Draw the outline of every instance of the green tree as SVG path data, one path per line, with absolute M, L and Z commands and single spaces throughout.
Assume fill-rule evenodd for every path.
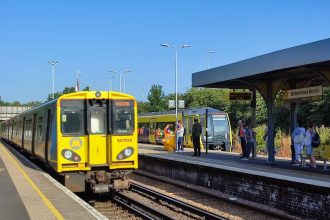
M 227 105 L 225 106 L 224 111 L 228 114 L 231 124 L 231 125 L 234 130 L 237 126 L 240 119 L 244 119 L 246 120 L 251 117 L 251 113 L 250 102 L 248 101 L 229 101 Z
M 266 104 L 263 98 L 259 92 L 257 92 L 256 95 L 256 124 L 264 124 L 266 122 L 267 118 L 267 111 Z
M 75 87 L 65 87 L 62 93 L 62 94 L 66 94 L 75 92 L 75 90 L 76 92 Z
M 89 86 L 85 86 L 87 87 L 83 88 L 83 91 L 90 91 L 90 87 Z
M 23 106 L 27 106 L 32 107 L 38 106 L 42 104 L 42 102 L 38 101 L 32 101 L 30 102 L 29 102 L 25 104 L 23 104 Z
M 223 110 L 227 104 L 228 102 L 228 90 L 224 89 L 220 89 L 198 88 L 191 88 L 184 94 L 182 96 L 185 101 L 187 107 L 190 108 L 207 107 L 211 107 L 216 109 Z
M 163 90 L 161 85 L 157 85 L 153 84 L 148 94 L 149 107 L 148 111 L 153 112 L 159 111 L 163 111 L 167 109 L 167 108 L 164 97 L 165 97 Z
M 312 102 L 300 103 L 298 111 L 298 120 L 300 120 L 307 125 L 308 122 L 311 122 L 318 126 L 323 125 L 329 128 L 330 124 L 330 118 L 328 114 L 330 110 L 330 88 L 328 87 L 327 87 L 323 89 L 323 95 L 322 100 L 316 102 Z
M 75 87 L 65 87 L 62 92 L 58 92 L 54 93 L 54 99 L 55 99 L 61 96 L 61 95 L 75 92 Z M 47 100 L 48 101 L 53 100 L 53 94 L 49 94 Z
M 141 113 L 150 112 L 150 103 L 148 102 L 144 102 L 140 101 L 139 103 L 138 101 L 138 113 Z

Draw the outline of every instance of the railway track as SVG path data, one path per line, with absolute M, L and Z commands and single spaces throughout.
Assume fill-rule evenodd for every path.
M 130 191 L 119 192 L 120 197 L 126 199 L 126 201 L 130 201 L 128 203 L 138 207 L 142 210 L 146 211 L 150 214 L 146 214 L 154 219 L 200 219 L 221 220 L 228 219 L 221 216 L 219 216 L 207 211 L 176 199 L 164 194 L 155 191 L 151 189 L 141 185 L 135 183 L 131 183 Z
M 139 171 L 130 175 L 130 179 L 134 182 L 141 183 L 159 192 L 164 193 L 179 200 L 220 216 L 222 216 L 228 219 L 265 219 L 269 220 L 282 219 L 298 219 L 297 217 L 288 215 L 277 210 L 277 212 L 270 207 L 263 205 L 257 205 L 255 204 L 242 202 L 238 198 L 221 195 L 222 196 L 217 195 L 216 192 L 200 187 L 194 186 L 188 184 L 173 180 Z
M 221 220 L 228 219 L 186 203 L 150 189 L 141 185 L 132 182 L 130 189 L 121 192 L 117 192 L 109 196 L 102 196 L 92 195 L 89 199 L 83 196 L 81 197 L 95 208 L 109 219 L 158 219 L 170 220 L 179 219 L 192 219 L 196 220 L 200 219 Z

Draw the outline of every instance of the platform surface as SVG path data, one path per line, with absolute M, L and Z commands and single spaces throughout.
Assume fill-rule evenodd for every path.
M 1 218 L 6 219 L 26 219 L 28 218 L 28 214 L 22 201 L 11 179 L 4 163 L 1 157 L 0 158 L 0 210 L 0 214 Z
M 60 184 L 49 175 L 40 169 L 16 151 L 11 148 L 4 142 L 0 140 L 0 219 L 72 219 L 86 220 L 89 219 L 106 219 L 105 217 L 73 193 Z
M 283 180 L 330 188 L 330 170 L 323 170 L 323 162 L 319 162 L 316 169 L 312 168 L 293 166 L 288 158 L 276 158 L 276 164 L 272 165 L 266 165 L 267 157 L 263 156 L 259 156 L 254 160 L 241 160 L 240 155 L 236 153 L 219 151 L 209 150 L 207 156 L 205 150 L 201 150 L 201 156 L 197 157 L 193 156 L 193 149 L 189 148 L 185 148 L 184 152 L 179 152 L 165 151 L 162 145 L 155 145 L 143 144 L 139 143 L 139 154 L 152 157 L 184 162 L 189 163 L 198 164 L 202 166 L 206 166 L 233 171 L 268 177 Z

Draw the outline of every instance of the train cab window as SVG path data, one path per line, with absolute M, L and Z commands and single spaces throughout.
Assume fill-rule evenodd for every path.
M 213 115 L 213 123 L 214 133 L 223 132 L 225 132 L 229 130 L 228 123 L 228 122 L 225 115 Z
M 62 100 L 61 105 L 61 129 L 63 134 L 66 135 L 71 135 L 75 136 L 78 135 L 82 135 L 85 133 L 84 118 L 84 101 L 82 100 Z
M 115 134 L 132 134 L 134 130 L 134 103 L 133 101 L 125 100 L 114 100 L 112 106 L 112 133 Z

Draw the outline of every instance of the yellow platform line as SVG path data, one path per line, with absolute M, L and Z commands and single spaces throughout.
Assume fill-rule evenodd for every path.
M 3 146 L 2 147 L 4 151 L 7 155 L 17 167 L 18 169 L 27 181 L 31 186 L 37 193 L 49 209 L 58 220 L 64 220 L 64 218 L 60 213 L 48 199 L 41 191 L 36 185 L 30 178 L 23 169 L 18 163 L 10 154 L 7 149 Z

